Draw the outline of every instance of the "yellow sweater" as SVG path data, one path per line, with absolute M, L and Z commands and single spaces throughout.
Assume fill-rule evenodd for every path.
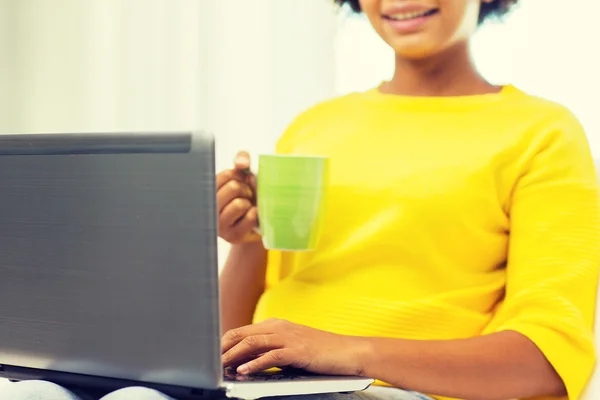
M 275 317 L 342 334 L 423 339 L 466 338 L 507 329 L 521 332 L 537 344 L 565 381 L 570 400 L 577 400 L 589 377 L 595 362 L 592 329 L 600 255 L 600 225 L 598 187 L 588 143 L 580 124 L 565 108 L 506 86 L 501 93 L 464 97 L 416 98 L 382 94 L 377 90 L 345 96 L 319 105 L 298 117 L 279 141 L 277 152 L 326 155 L 331 158 L 331 187 L 324 230 L 317 251 L 304 253 L 269 253 L 266 291 L 256 308 L 255 321 Z

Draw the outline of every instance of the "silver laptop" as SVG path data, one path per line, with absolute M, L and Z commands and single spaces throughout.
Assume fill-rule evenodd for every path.
M 15 379 L 46 379 L 62 384 L 108 391 L 127 386 L 143 384 L 181 399 L 220 397 L 251 399 L 279 395 L 359 391 L 373 382 L 368 378 L 273 374 L 260 374 L 249 379 L 224 375 L 221 362 L 218 280 L 214 141 L 210 135 L 199 133 L 162 133 L 36 134 L 0 135 L 0 377 Z

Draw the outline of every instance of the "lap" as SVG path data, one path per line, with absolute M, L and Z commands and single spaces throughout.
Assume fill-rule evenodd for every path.
M 90 396 L 70 390 L 50 382 L 40 381 L 25 381 L 10 384 L 0 387 L 0 398 L 5 398 L 13 400 L 94 400 Z M 271 400 L 431 400 L 430 398 L 421 394 L 403 391 L 397 389 L 381 387 L 372 387 L 365 391 L 347 394 L 341 394 L 337 393 L 327 394 L 306 395 L 271 398 Z M 101 400 L 176 400 L 155 390 L 141 387 L 130 387 L 113 392 L 101 398 Z
M 32 380 L 30 381 L 24 381 L 3 385 L 0 389 L 0 398 L 14 400 L 94 400 L 94 398 L 82 392 L 77 392 L 60 386 L 50 382 L 42 381 Z M 118 390 L 103 397 L 99 400 L 176 400 L 155 390 L 141 387 L 130 387 L 124 389 Z
M 0 389 L 0 398 L 5 398 L 13 400 L 89 400 L 74 393 L 74 392 L 56 384 L 44 381 L 33 380 L 31 381 L 27 381 L 5 384 Z

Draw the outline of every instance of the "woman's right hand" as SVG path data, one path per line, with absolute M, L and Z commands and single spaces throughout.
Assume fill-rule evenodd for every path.
M 256 178 L 250 171 L 250 157 L 247 152 L 243 151 L 238 153 L 235 159 L 235 164 L 233 169 L 224 170 L 217 175 L 217 198 L 219 217 L 219 236 L 231 244 L 247 243 L 260 241 L 261 237 L 256 231 L 258 224 L 258 218 L 256 204 Z

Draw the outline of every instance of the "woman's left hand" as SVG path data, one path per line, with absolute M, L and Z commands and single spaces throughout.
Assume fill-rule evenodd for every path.
M 291 367 L 322 374 L 362 376 L 364 371 L 361 363 L 362 355 L 368 353 L 368 341 L 364 338 L 339 335 L 292 323 L 284 320 L 271 319 L 264 322 L 239 328 L 229 331 L 223 336 L 222 345 L 222 366 L 236 368 L 238 373 L 243 374 L 257 373 L 273 367 Z

